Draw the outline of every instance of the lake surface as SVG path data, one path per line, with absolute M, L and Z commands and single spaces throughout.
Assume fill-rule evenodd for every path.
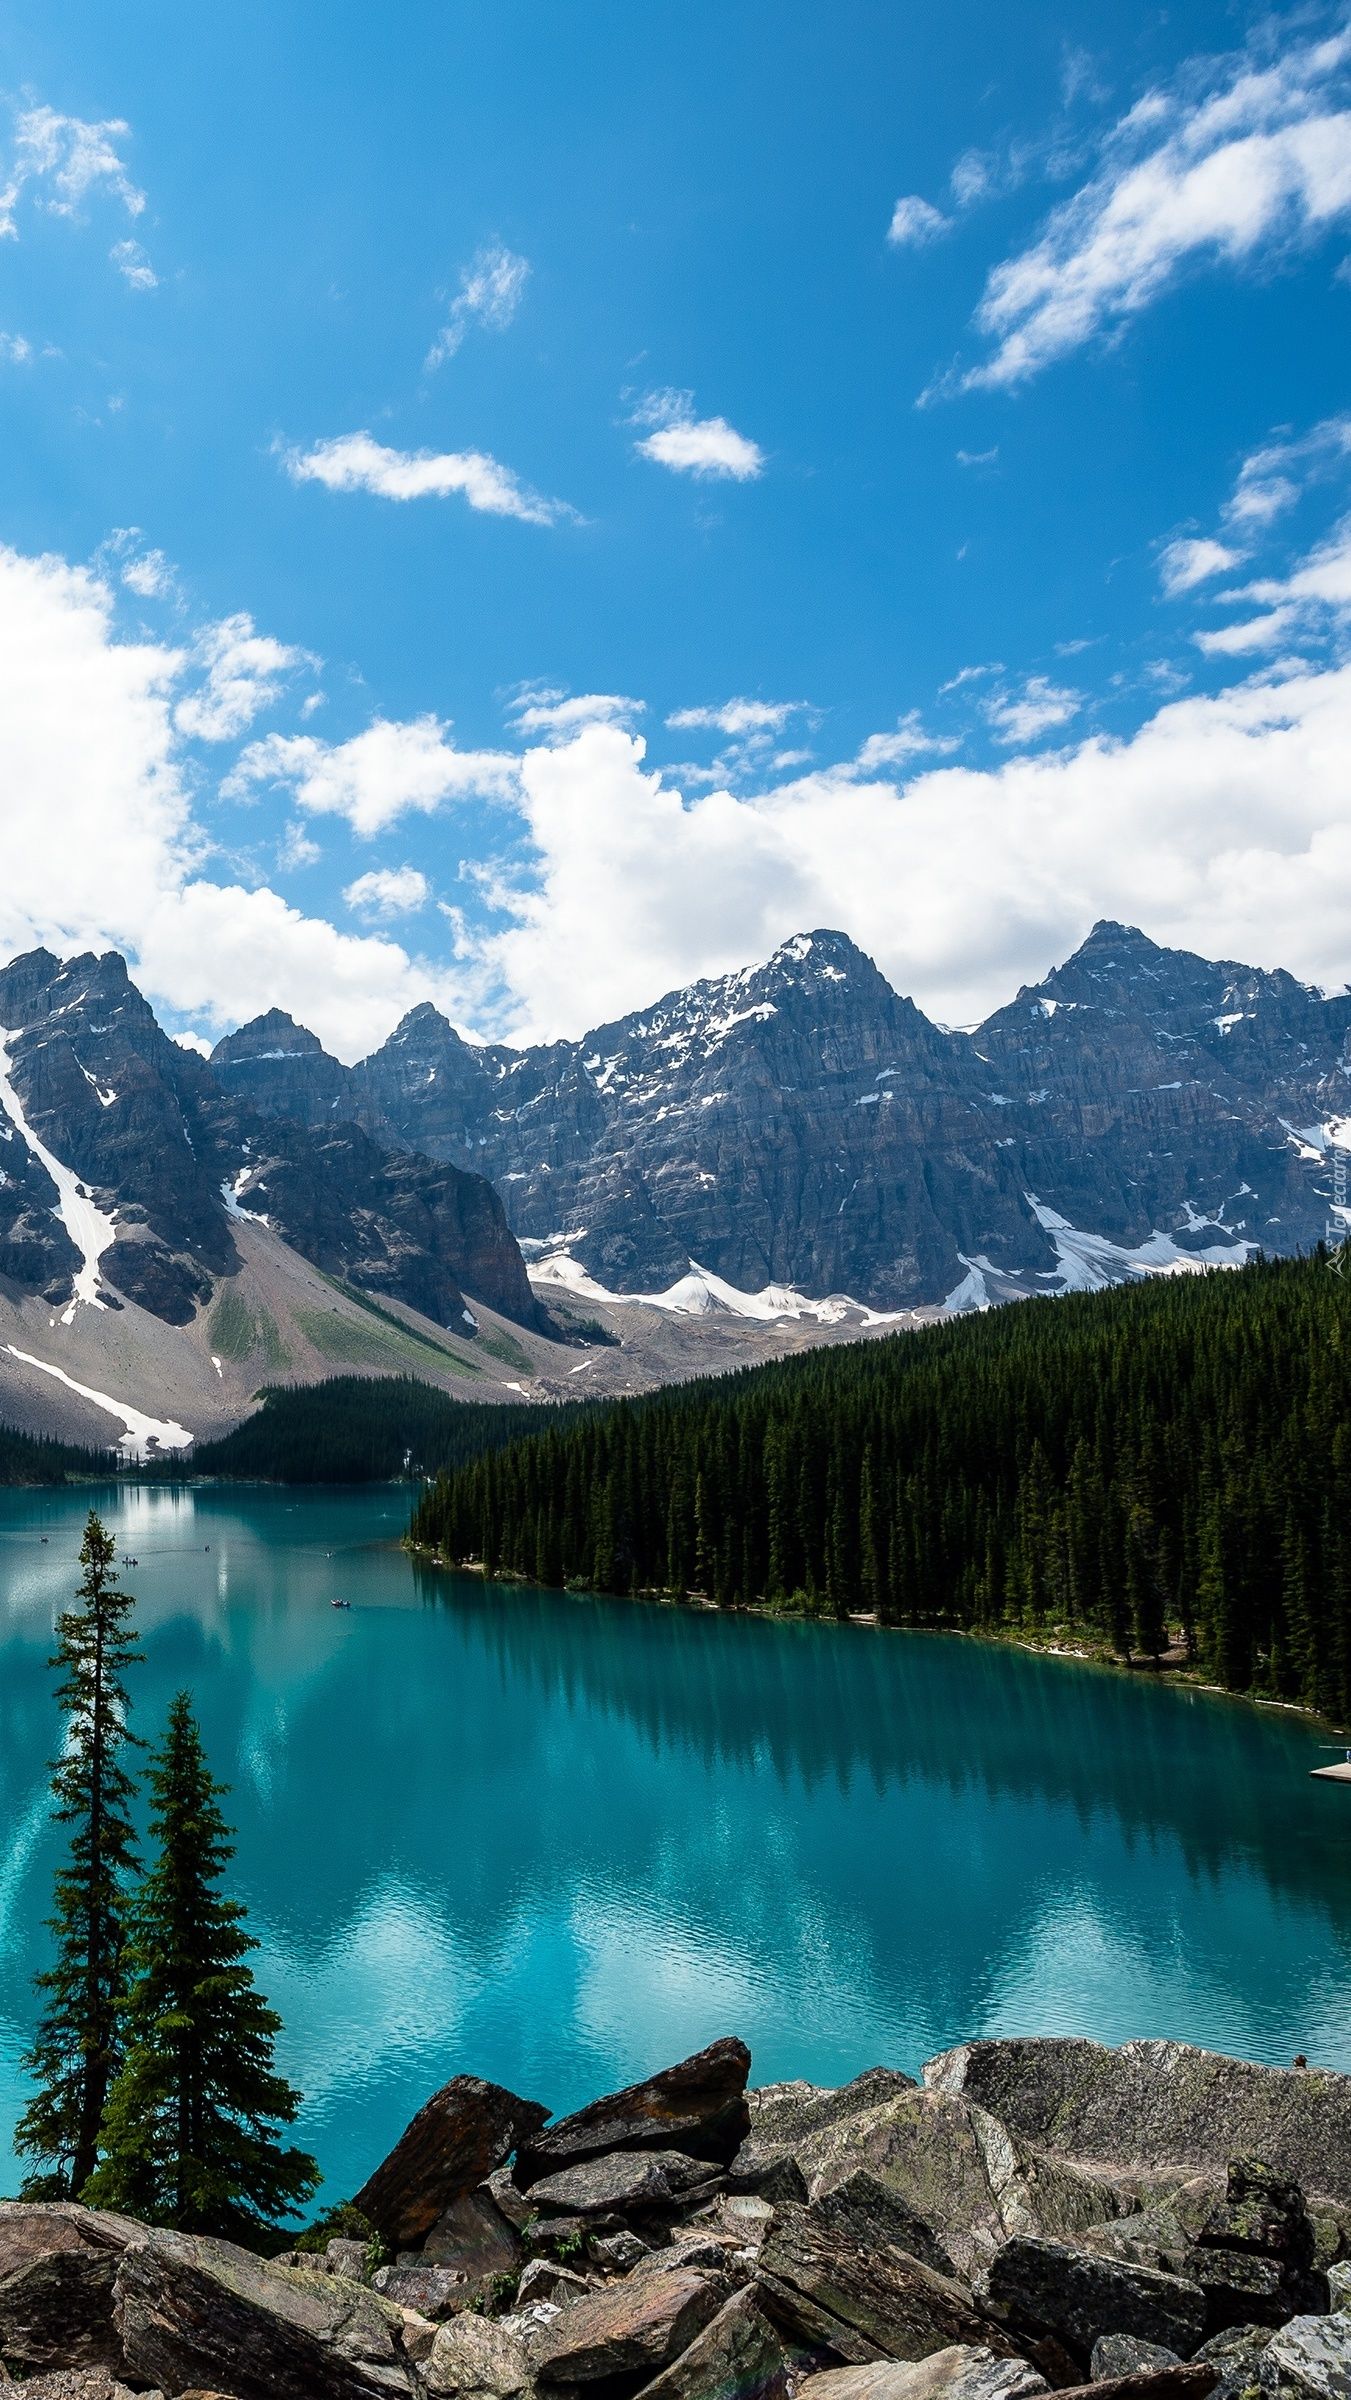
M 799 2075 L 836 2083 L 879 2061 L 913 2070 L 937 2049 L 977 2033 L 1080 2031 L 1107 2040 L 1166 2034 L 1282 2064 L 1296 2054 L 1351 2070 L 1351 1788 L 1309 1783 L 1320 1733 L 1303 1721 L 1116 1674 L 955 1639 L 757 1620 L 490 1585 L 420 1569 L 399 1550 L 407 1493 L 143 1489 L 0 1495 L 0 2192 L 15 2185 L 9 2150 L 58 1843 L 48 1822 L 45 1764 L 57 1734 L 47 1659 L 54 1616 L 73 1591 L 82 1521 L 92 1495 L 129 1555 L 147 1656 L 134 1687 L 136 1729 L 155 1738 L 174 1690 L 190 1686 L 239 1837 L 235 1884 L 261 1940 L 257 1977 L 286 2020 L 281 2064 L 307 2095 L 300 2132 L 324 2165 L 329 2199 L 354 2190 L 428 2093 L 455 2071 L 483 2073 L 563 2110 L 731 2031 L 750 2041 L 757 2081 Z

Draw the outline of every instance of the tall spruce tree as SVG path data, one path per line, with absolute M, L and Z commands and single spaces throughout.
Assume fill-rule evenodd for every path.
M 80 2197 L 96 2163 L 99 2127 L 121 2056 L 119 2021 L 129 1888 L 136 1864 L 136 1846 L 128 1808 L 136 1786 L 123 1761 L 135 1738 L 128 1729 L 125 1674 L 140 1654 L 131 1620 L 136 1601 L 117 1584 L 114 1540 L 91 1509 L 79 1558 L 85 1571 L 73 1608 L 59 1616 L 57 1649 L 50 1663 L 62 1674 L 56 1697 L 67 1721 L 64 1749 L 51 1768 L 55 1818 L 70 1829 L 68 1853 L 55 1878 L 55 1911 L 49 1923 L 57 1944 L 56 1964 L 36 1978 L 45 2006 L 25 2065 L 40 2087 L 15 2130 L 15 2150 L 36 2163 L 22 2186 L 26 2196 Z
M 91 2200 L 158 2224 L 250 2242 L 304 2203 L 318 2182 L 313 2158 L 280 2142 L 277 2129 L 294 2122 L 300 2097 L 274 2070 L 273 2046 L 281 2021 L 256 1989 L 247 1959 L 258 1943 L 244 1928 L 245 1910 L 217 1888 L 234 1847 L 217 1802 L 227 1789 L 209 1771 L 188 1693 L 179 1693 L 171 1707 L 166 1736 L 151 1762 L 152 1832 L 158 1851 L 138 1894 L 129 1960 L 133 1978 L 125 2006 L 126 2058 L 109 2099 L 102 2134 L 103 2159 L 87 2190 Z

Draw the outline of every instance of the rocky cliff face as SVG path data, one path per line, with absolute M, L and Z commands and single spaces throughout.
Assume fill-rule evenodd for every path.
M 1351 998 L 1326 999 L 1289 977 L 1160 949 L 1137 930 L 1103 923 L 1068 962 L 971 1033 L 936 1028 L 840 933 L 819 932 L 790 940 L 765 965 L 681 991 L 575 1042 L 520 1049 L 469 1046 L 434 1008 L 421 1006 L 357 1069 L 327 1061 L 289 1021 L 265 1018 L 221 1046 L 211 1064 L 228 1085 L 246 1074 L 252 1105 L 320 1124 L 345 1110 L 382 1138 L 491 1178 L 527 1251 L 567 1254 L 614 1292 L 660 1292 L 698 1264 L 746 1292 L 779 1282 L 818 1296 L 842 1291 L 879 1309 L 1067 1288 L 1192 1259 L 1244 1257 L 1246 1244 L 1287 1251 L 1312 1244 L 1327 1222 L 1326 1125 L 1351 1110 L 1346 1060 Z
M 0 969 L 0 1272 L 19 1293 L 41 1293 L 63 1312 L 80 1302 L 107 1307 L 129 1298 L 169 1323 L 182 1324 L 238 1262 L 231 1219 L 262 1216 L 298 1253 L 327 1273 L 404 1302 L 445 1324 L 467 1327 L 465 1291 L 523 1323 L 539 1315 L 499 1198 L 481 1176 L 391 1148 L 318 1103 L 343 1094 L 345 1073 L 309 1035 L 294 1043 L 312 1084 L 305 1124 L 287 1120 L 274 1074 L 266 1114 L 232 1080 L 167 1038 L 115 952 L 65 962 L 39 950 Z M 272 1019 L 269 1033 L 237 1040 L 242 1068 L 269 1047 L 268 1069 L 290 1064 Z

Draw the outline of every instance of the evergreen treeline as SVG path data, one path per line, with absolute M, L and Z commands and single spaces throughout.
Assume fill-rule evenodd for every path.
M 117 1463 L 114 1451 L 79 1448 L 51 1437 L 35 1436 L 5 1424 L 0 1424 L 0 1486 L 58 1484 L 72 1478 L 82 1479 L 101 1478 L 112 1473 Z
M 836 1615 L 869 1609 L 891 1624 L 1072 1634 L 1107 1644 L 1122 1656 L 1159 1657 L 1176 1628 L 1201 1666 L 1232 1690 L 1260 1689 L 1344 1717 L 1351 1714 L 1351 1289 L 1324 1255 L 1017 1305 L 875 1342 L 861 1342 L 589 1410 L 442 1476 L 414 1511 L 412 1538 L 451 1560 L 619 1593 L 659 1590 Z
M 226 1436 L 197 1446 L 189 1467 L 175 1472 L 290 1483 L 344 1483 L 430 1476 L 519 1437 L 549 1412 L 537 1405 L 464 1402 L 417 1378 L 342 1376 L 307 1386 L 266 1388 L 258 1411 Z

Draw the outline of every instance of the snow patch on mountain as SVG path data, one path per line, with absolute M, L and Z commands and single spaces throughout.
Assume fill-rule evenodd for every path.
M 21 1350 L 11 1343 L 5 1343 L 6 1350 L 13 1358 L 57 1380 L 73 1392 L 122 1421 L 125 1430 L 117 1446 L 128 1463 L 142 1461 L 155 1450 L 179 1450 L 191 1447 L 194 1440 L 192 1433 L 172 1420 L 156 1420 L 126 1403 L 77 1381 L 61 1367 Z
M 1057 1280 L 1060 1292 L 1101 1290 L 1135 1276 L 1202 1272 L 1207 1269 L 1241 1266 L 1259 1246 L 1246 1240 L 1229 1240 L 1197 1250 L 1182 1250 L 1170 1235 L 1154 1230 L 1145 1243 L 1131 1248 L 1074 1227 L 1062 1216 L 1030 1193 L 1025 1196 L 1034 1216 L 1051 1237 L 1056 1250 L 1059 1272 Z M 1213 1219 L 1198 1219 L 1193 1211 L 1192 1223 L 1213 1224 Z
M 532 1285 L 542 1289 L 556 1288 L 577 1297 L 614 1305 L 644 1306 L 694 1318 L 721 1312 L 766 1323 L 788 1320 L 834 1325 L 849 1322 L 867 1326 L 910 1321 L 910 1311 L 892 1315 L 874 1311 L 842 1294 L 814 1300 L 793 1287 L 772 1283 L 755 1292 L 744 1291 L 693 1261 L 688 1272 L 665 1290 L 655 1293 L 618 1293 L 603 1286 L 573 1257 L 561 1252 L 536 1259 L 528 1268 Z
M 58 1196 L 57 1214 L 84 1261 L 74 1280 L 71 1299 L 60 1320 L 64 1325 L 71 1325 L 77 1305 L 86 1304 L 102 1310 L 107 1305 L 98 1295 L 100 1257 L 117 1240 L 114 1217 L 99 1210 L 71 1169 L 60 1162 L 31 1128 L 10 1077 L 10 1046 L 20 1037 L 17 1031 L 0 1029 L 0 1104 L 27 1145 L 56 1185 Z

